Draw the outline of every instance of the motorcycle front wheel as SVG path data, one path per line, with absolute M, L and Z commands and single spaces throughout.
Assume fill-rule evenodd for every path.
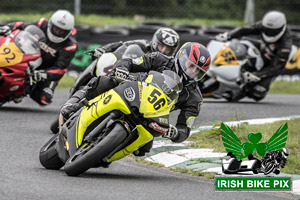
M 264 171 L 264 175 L 266 175 L 272 172 L 273 172 L 274 168 L 275 168 L 275 164 L 271 162 L 267 163 L 265 168 Z
M 46 169 L 50 169 L 57 170 L 61 168 L 64 164 L 60 159 L 56 150 L 55 146 L 58 139 L 58 134 L 56 134 L 42 147 L 39 154 L 39 158 L 40 162 Z
M 75 154 L 68 159 L 64 167 L 66 174 L 70 176 L 77 176 L 83 173 L 96 165 L 106 156 L 114 150 L 124 141 L 127 136 L 127 131 L 124 126 L 120 123 L 115 123 L 114 126 L 110 132 L 100 140 L 97 144 L 91 143 L 90 144 L 86 143 L 82 144 Z

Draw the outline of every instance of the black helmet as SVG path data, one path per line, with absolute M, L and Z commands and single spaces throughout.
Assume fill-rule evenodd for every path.
M 179 68 L 180 70 L 177 69 L 179 76 L 182 70 L 183 74 L 182 74 L 186 81 L 191 80 L 197 81 L 202 79 L 203 77 L 206 73 L 210 65 L 211 59 L 210 54 L 207 49 L 207 48 L 200 44 L 201 43 L 193 42 L 187 42 L 180 48 L 175 57 L 176 68 Z
M 170 28 L 159 28 L 154 34 L 152 39 L 151 44 L 152 51 L 157 51 L 169 56 L 173 56 L 175 53 L 178 47 L 179 43 L 179 36 L 177 32 Z
M 261 23 L 262 23 L 262 39 L 268 43 L 273 43 L 279 40 L 283 35 L 286 29 L 286 23 L 287 25 L 285 14 L 281 12 L 277 11 L 268 11 L 264 16 Z

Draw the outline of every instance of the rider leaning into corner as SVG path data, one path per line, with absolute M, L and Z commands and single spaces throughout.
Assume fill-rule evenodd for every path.
M 142 50 L 144 53 L 159 52 L 160 52 L 168 56 L 174 56 L 175 53 L 179 45 L 179 37 L 178 33 L 174 30 L 170 28 L 165 27 L 161 27 L 163 28 L 160 28 L 155 32 L 151 41 L 145 40 L 134 40 L 123 42 L 122 41 L 111 43 L 87 52 L 87 53 L 91 55 L 93 59 L 100 57 L 102 54 L 115 51 L 116 50 L 123 45 L 128 46 L 133 44 L 137 44 Z
M 180 113 L 177 120 L 176 126 L 170 125 L 169 131 L 164 136 L 174 142 L 183 142 L 189 137 L 190 131 L 195 119 L 199 114 L 203 99 L 200 90 L 198 86 L 197 81 L 203 78 L 209 68 L 211 59 L 209 52 L 202 44 L 187 42 L 178 51 L 175 57 L 170 57 L 158 52 L 149 53 L 135 59 L 125 58 L 117 61 L 113 68 L 112 74 L 117 77 L 119 73 L 128 74 L 131 72 L 148 72 L 152 70 L 161 72 L 166 69 L 170 69 L 176 72 L 182 80 L 183 84 L 183 89 L 179 95 L 179 98 L 175 106 L 175 110 L 180 108 Z M 81 107 L 85 104 L 81 100 L 85 98 L 89 100 L 106 91 L 115 87 L 119 84 L 112 76 L 101 76 L 98 78 L 94 78 L 82 89 L 77 91 L 64 105 L 61 110 L 61 118 L 68 119 L 72 113 L 76 112 Z M 143 156 L 152 148 L 153 141 L 151 141 L 133 153 L 138 156 Z
M 36 69 L 34 73 L 34 78 L 37 83 L 36 87 L 30 95 L 32 99 L 41 105 L 47 105 L 52 102 L 53 94 L 56 86 L 58 82 L 63 76 L 66 72 L 69 65 L 75 54 L 77 47 L 77 43 L 75 38 L 76 34 L 76 30 L 74 27 L 74 17 L 69 11 L 65 10 L 58 10 L 50 17 L 49 22 L 46 18 L 42 18 L 35 22 L 29 23 L 24 22 L 20 21 L 15 23 L 11 23 L 7 25 L 0 28 L 0 35 L 6 35 L 10 34 L 13 30 L 19 29 L 24 30 L 27 26 L 32 25 L 36 25 L 45 33 L 46 37 L 46 41 L 40 41 L 40 45 L 42 57 L 42 64 L 38 67 Z
M 259 48 L 264 62 L 264 66 L 261 70 L 257 71 L 254 65 L 255 61 L 248 60 L 241 68 L 241 72 L 243 80 L 246 84 L 243 88 L 242 92 L 235 97 L 231 97 L 233 101 L 235 98 L 237 100 L 247 95 L 248 96 L 258 101 L 265 97 L 269 89 L 271 83 L 274 78 L 279 75 L 284 68 L 288 60 L 291 49 L 292 43 L 291 34 L 287 27 L 286 17 L 284 13 L 277 11 L 269 11 L 263 16 L 262 20 L 250 26 L 239 27 L 231 31 L 220 34 L 216 36 L 216 39 L 223 42 L 233 38 L 239 38 L 243 36 L 259 34 L 262 40 Z

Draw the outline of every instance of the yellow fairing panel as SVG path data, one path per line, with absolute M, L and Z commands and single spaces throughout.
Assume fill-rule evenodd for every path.
M 22 62 L 23 57 L 23 53 L 22 52 L 15 44 L 16 43 L 11 42 L 7 44 L 3 43 L 0 47 L 0 67 L 9 66 L 11 66 Z
M 147 118 L 157 117 L 169 114 L 171 109 L 175 102 L 168 103 L 167 97 L 161 89 L 152 85 L 146 84 L 148 85 L 143 84 L 142 93 L 142 97 L 139 112 L 144 114 L 144 117 Z M 146 82 L 149 79 L 147 78 Z
M 153 138 L 152 134 L 145 129 L 142 125 L 138 125 L 136 126 L 139 134 L 139 137 L 132 143 L 123 149 L 116 153 L 109 159 L 108 158 L 107 162 L 111 162 L 117 160 L 118 160 L 128 155 L 134 151 L 138 149 L 143 145 L 147 143 L 153 139 Z
M 80 114 L 76 129 L 76 144 L 77 148 L 82 144 L 83 136 L 88 126 L 97 119 L 107 113 L 113 110 L 119 110 L 125 114 L 129 114 L 131 113 L 125 102 L 123 100 L 114 90 L 108 90 L 110 91 L 104 93 L 93 99 L 89 101 L 89 107 L 85 107 Z
M 238 65 L 238 62 L 234 52 L 226 45 L 224 45 L 219 51 L 214 62 L 215 65 Z
M 296 68 L 300 69 L 300 48 L 298 48 L 297 51 L 293 56 L 291 60 L 287 62 L 285 68 L 290 69 L 292 69 Z

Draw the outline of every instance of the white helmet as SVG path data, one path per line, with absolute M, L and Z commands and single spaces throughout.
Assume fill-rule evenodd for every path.
M 262 36 L 265 41 L 269 43 L 273 43 L 279 40 L 283 35 L 286 29 L 286 23 L 287 25 L 285 14 L 281 12 L 277 11 L 268 11 L 264 16 L 262 20 Z
M 48 24 L 47 33 L 48 37 L 50 41 L 56 43 L 60 43 L 66 40 L 70 35 L 74 27 L 74 17 L 69 11 L 65 10 L 58 10 L 51 16 Z

